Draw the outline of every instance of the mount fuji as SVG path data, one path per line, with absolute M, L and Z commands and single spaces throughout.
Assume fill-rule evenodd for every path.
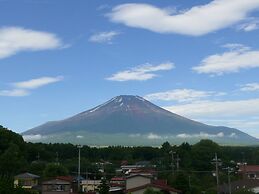
M 96 107 L 66 119 L 58 121 L 52 121 L 26 131 L 22 134 L 26 141 L 41 142 L 57 142 L 64 143 L 85 144 L 95 146 L 122 145 L 127 146 L 145 145 L 152 146 L 158 146 L 167 141 L 173 144 L 179 144 L 183 142 L 195 143 L 202 139 L 210 139 L 224 145 L 255 145 L 259 143 L 258 139 L 236 129 L 222 126 L 212 126 L 197 122 L 173 113 L 153 104 L 140 96 L 122 95 L 114 98 Z

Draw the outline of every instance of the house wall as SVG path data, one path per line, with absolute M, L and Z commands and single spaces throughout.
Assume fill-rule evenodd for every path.
M 21 186 L 23 187 L 21 188 L 30 189 L 34 186 L 37 186 L 38 184 L 38 180 L 36 179 L 26 178 L 28 179 L 15 179 L 14 182 L 14 187 Z
M 141 189 L 137 191 L 129 192 L 132 194 L 143 194 L 146 190 L 148 188 L 143 188 L 145 189 Z M 151 187 L 154 191 L 161 191 L 161 190 L 157 188 Z M 170 191 L 170 194 L 177 194 L 177 192 L 174 192 Z
M 149 184 L 151 183 L 151 179 L 146 177 L 138 176 L 134 177 L 132 177 L 127 179 L 126 182 L 126 190 L 134 188 L 145 185 L 145 184 Z
M 84 191 L 93 191 L 98 189 L 98 187 L 101 183 L 101 181 L 99 180 L 83 180 L 81 184 L 83 192 Z
M 61 191 L 63 192 L 57 191 L 43 191 L 42 194 L 70 194 L 70 192 L 65 192 Z
M 259 191 L 259 187 L 256 187 L 252 189 L 253 192 L 258 193 Z
M 54 189 L 54 185 L 42 185 L 42 194 L 70 194 L 71 188 L 71 186 L 69 185 L 63 185 L 63 189 L 64 187 L 63 191 L 56 191 L 52 189 Z

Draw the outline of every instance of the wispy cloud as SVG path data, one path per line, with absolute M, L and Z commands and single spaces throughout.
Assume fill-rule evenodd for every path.
M 197 134 L 185 134 L 187 133 L 178 134 L 176 137 L 185 139 L 190 138 L 220 138 L 224 137 L 224 133 L 222 132 L 220 132 L 216 134 L 210 134 L 202 132 L 201 132 Z M 235 134 L 233 133 L 228 136 L 230 137 L 234 137 Z
M 186 102 L 195 101 L 212 96 L 221 96 L 226 94 L 222 92 L 219 92 L 221 93 L 210 91 L 202 91 L 190 89 L 176 89 L 174 90 L 167 91 L 165 92 L 161 92 L 149 94 L 144 97 L 145 98 L 149 100 L 158 100 L 169 101 Z
M 61 81 L 64 79 L 63 76 L 58 76 L 56 77 L 43 77 L 35 79 L 33 79 L 21 82 L 17 82 L 10 84 L 14 87 L 12 89 L 8 90 L 0 90 L 0 96 L 10 96 L 15 97 L 26 96 L 30 94 L 31 90 L 36 89 L 43 86 L 53 83 Z
M 259 109 L 257 108 L 259 103 L 259 98 L 254 98 L 256 99 L 238 100 L 212 101 L 214 100 L 191 102 L 192 103 L 174 105 L 170 106 L 163 107 L 166 109 L 177 114 L 208 124 L 220 126 L 224 126 L 233 127 L 244 131 L 259 138 L 258 133 L 258 127 Z
M 111 44 L 113 39 L 120 34 L 120 32 L 114 31 L 109 31 L 105 32 L 100 32 L 92 35 L 89 39 L 89 41 L 99 43 L 107 43 Z
M 12 97 L 25 96 L 29 95 L 29 91 L 22 89 L 18 89 L 14 88 L 16 89 L 6 90 L 0 90 L 0 96 L 8 96 Z
M 111 13 L 107 14 L 110 20 L 117 23 L 121 23 L 127 26 L 132 27 L 145 29 L 156 32 L 163 33 L 175 33 L 194 36 L 199 36 L 225 28 L 237 23 L 247 18 L 249 13 L 250 13 L 259 7 L 259 0 L 251 0 L 247 1 L 241 0 L 230 1 L 222 0 L 215 0 L 207 4 L 199 6 L 195 6 L 187 10 L 179 10 L 178 13 L 173 12 L 168 9 L 164 8 L 159 8 L 149 4 L 140 4 L 136 3 L 124 4 L 119 5 L 113 8 Z
M 107 80 L 116 81 L 128 81 L 133 80 L 138 81 L 142 81 L 151 79 L 157 76 L 158 75 L 153 72 L 161 71 L 170 70 L 174 68 L 174 64 L 170 62 L 166 63 L 164 63 L 157 65 L 152 65 L 148 63 L 146 64 L 135 67 L 129 70 L 121 71 L 112 75 L 111 77 L 106 78 Z
M 258 107 L 259 101 L 259 99 L 255 98 L 257 99 L 238 100 L 228 101 L 198 101 L 186 104 L 182 104 L 171 106 L 163 107 L 168 110 L 187 117 L 194 118 L 226 118 L 226 117 L 230 118 L 239 117 L 248 117 L 259 116 L 259 109 L 258 109 L 254 107 Z
M 234 128 L 240 129 L 245 131 L 245 132 L 250 134 L 258 138 L 259 138 L 258 132 L 258 128 L 259 124 L 258 117 L 254 117 L 250 116 L 249 118 L 245 117 L 237 118 L 239 117 L 230 118 L 228 117 L 219 119 L 215 117 L 216 118 L 198 118 L 198 120 L 207 124 L 213 125 L 230 126 Z
M 259 91 L 259 83 L 247 83 L 249 84 L 242 85 L 241 89 L 239 90 L 244 91 L 251 91 L 249 92 L 254 91 Z
M 198 73 L 202 73 L 214 75 L 222 75 L 228 73 L 233 73 L 238 72 L 242 69 L 248 69 L 255 68 L 259 67 L 259 50 L 253 50 L 250 48 L 246 46 L 239 44 L 228 44 L 224 46 L 229 49 L 229 50 L 221 54 L 217 54 L 211 55 L 202 60 L 200 65 L 193 67 L 193 70 L 197 72 Z
M 150 140 L 158 139 L 162 139 L 162 136 L 152 133 L 150 133 L 147 135 L 147 139 L 152 139 Z
M 255 18 L 251 19 L 248 21 L 238 26 L 237 29 L 240 30 L 247 32 L 253 31 L 259 29 L 259 19 L 253 19 Z
M 133 134 L 128 137 L 135 138 L 140 138 L 152 140 L 172 140 L 181 138 L 182 139 L 199 138 L 197 139 L 208 138 L 224 138 L 222 137 L 236 138 L 238 137 L 236 133 L 232 133 L 224 134 L 224 132 L 212 133 L 207 133 L 200 131 L 202 132 L 196 133 L 188 133 L 172 134 L 174 133 L 168 134 L 158 134 L 151 132 L 147 134 L 136 134 L 138 135 Z
M 43 86 L 46 85 L 57 82 L 62 81 L 64 79 L 63 76 L 58 76 L 56 77 L 44 77 L 28 80 L 29 81 L 17 82 L 12 84 L 15 88 L 26 89 L 35 89 Z
M 35 141 L 37 141 L 48 138 L 47 136 L 43 136 L 40 134 L 36 134 L 38 135 L 24 135 L 23 138 L 26 142 Z
M 30 30 L 31 29 L 26 29 L 19 27 L 2 27 L 4 28 L 0 28 L 0 59 L 6 58 L 16 54 L 17 53 L 24 51 L 35 51 L 62 48 L 66 46 L 63 43 L 60 38 L 59 38 L 54 34 L 46 32 Z

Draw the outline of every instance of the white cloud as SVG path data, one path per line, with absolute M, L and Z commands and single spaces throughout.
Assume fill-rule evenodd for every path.
M 135 133 L 137 134 L 131 134 L 128 136 L 132 138 L 141 137 L 141 134 L 139 133 Z
M 55 49 L 64 47 L 64 46 L 61 40 L 54 34 L 46 32 L 30 30 L 31 29 L 26 29 L 19 27 L 2 27 L 4 28 L 0 28 L 0 59 L 4 58 L 9 57 L 19 52 L 24 51 L 37 51 L 42 50 Z
M 12 83 L 13 89 L 7 90 L 0 90 L 0 96 L 7 96 L 18 97 L 25 96 L 29 95 L 31 90 L 36 89 L 43 86 L 53 83 L 58 82 L 63 80 L 63 76 L 59 76 L 55 77 L 43 77 L 35 79 L 27 80 L 29 81 L 18 82 Z
M 259 109 L 257 108 L 259 103 L 259 99 L 255 98 L 257 99 L 240 100 L 232 101 L 199 101 L 187 104 L 170 106 L 164 108 L 172 112 L 189 117 L 193 118 L 196 117 L 201 117 L 205 118 L 212 117 L 218 118 L 225 117 L 235 117 L 239 116 L 242 117 L 246 117 L 258 115 L 259 117 Z
M 81 139 L 85 137 L 81 135 L 77 135 L 76 138 Z
M 106 32 L 102 32 L 94 34 L 89 38 L 89 41 L 99 43 L 112 43 L 112 41 L 114 38 L 114 37 L 119 35 L 120 33 L 121 32 L 113 31 L 110 31 Z
M 174 68 L 174 64 L 170 62 L 166 63 L 164 63 L 157 65 L 146 64 L 135 67 L 129 70 L 123 71 L 121 71 L 112 75 L 111 77 L 106 78 L 107 80 L 116 81 L 128 81 L 133 80 L 142 81 L 151 79 L 157 76 L 158 75 L 153 72 L 160 71 L 170 70 Z
M 244 91 L 259 91 L 259 83 L 247 83 L 249 84 L 242 85 L 241 89 L 239 90 Z
M 254 99 L 226 101 L 202 101 L 194 102 L 186 104 L 178 104 L 178 105 L 163 107 L 172 112 L 186 117 L 192 119 L 208 124 L 212 125 L 233 127 L 241 130 L 254 136 L 259 138 L 258 127 L 259 121 L 258 123 L 259 115 L 259 109 L 257 108 L 259 103 L 259 98 Z
M 193 67 L 193 70 L 199 73 L 204 73 L 214 75 L 220 75 L 228 73 L 233 73 L 238 72 L 242 69 L 246 69 L 255 68 L 259 67 L 259 50 L 252 50 L 251 48 L 238 44 L 229 44 L 225 45 L 225 47 L 231 50 L 225 52 L 221 54 L 217 54 L 211 55 L 202 60 L 200 65 Z
M 225 126 L 232 127 L 237 129 L 242 130 L 247 133 L 255 137 L 259 138 L 258 128 L 259 124 L 258 117 L 249 116 L 249 117 L 242 116 L 240 117 L 236 116 L 232 117 L 224 117 L 226 118 L 220 117 L 220 119 L 219 119 L 215 116 L 216 117 L 206 118 L 202 117 L 198 118 L 199 117 L 195 118 L 195 119 L 207 124 L 217 126 Z
M 246 32 L 254 31 L 255 30 L 259 29 L 259 21 L 258 19 L 254 19 L 250 21 L 249 21 L 238 26 L 238 30 L 242 30 Z
M 33 79 L 26 81 L 13 83 L 12 85 L 17 88 L 26 89 L 35 89 L 43 86 L 46 85 L 53 83 L 58 82 L 63 80 L 63 76 L 59 76 L 55 77 L 43 77 L 35 79 Z
M 25 96 L 29 95 L 29 91 L 22 89 L 13 89 L 11 90 L 0 90 L 0 96 L 8 96 L 12 97 Z
M 223 0 L 215 0 L 207 4 L 193 7 L 184 11 L 180 10 L 176 14 L 175 11 L 171 12 L 170 9 L 163 9 L 147 4 L 136 4 L 138 3 L 122 4 L 117 6 L 113 8 L 111 13 L 107 14 L 110 20 L 117 23 L 121 23 L 125 25 L 130 27 L 141 28 L 156 32 L 163 33 L 175 33 L 187 35 L 198 36 L 202 35 L 222 29 L 237 23 L 247 18 L 249 13 L 250 13 L 259 7 L 259 0 L 237 0 L 233 1 Z
M 38 135 L 24 135 L 23 138 L 26 142 L 35 141 L 41 140 L 42 139 L 47 138 L 47 136 L 43 136 L 40 134 L 36 134 Z
M 224 133 L 222 132 L 220 132 L 216 134 L 210 134 L 202 132 L 198 133 L 200 134 L 188 134 L 184 133 L 176 135 L 177 138 L 185 138 L 183 139 L 190 138 L 219 138 L 224 137 Z M 229 137 L 234 137 L 234 135 L 232 134 L 230 134 Z
M 158 139 L 162 139 L 162 136 L 152 133 L 151 133 L 147 135 L 147 139 L 152 139 L 150 140 Z
M 246 52 L 244 51 L 249 51 L 251 48 L 242 44 L 236 43 L 228 43 L 221 46 L 224 48 L 226 48 L 230 50 L 231 51 L 241 51 Z
M 164 140 L 180 138 L 186 139 L 189 138 L 217 138 L 228 137 L 235 138 L 238 136 L 234 133 L 233 133 L 226 135 L 222 132 L 217 133 L 213 134 L 203 132 L 191 134 L 184 133 L 178 134 L 165 134 L 161 135 L 150 132 L 151 133 L 145 134 L 140 134 L 131 136 L 129 137 L 136 138 L 142 138 L 152 140 L 159 140 L 164 139 Z
M 212 96 L 217 96 L 224 95 L 224 93 L 218 93 L 210 91 L 202 91 L 190 89 L 176 89 L 174 90 L 149 94 L 144 97 L 145 98 L 149 100 L 160 100 L 169 101 L 188 102 L 193 101 Z

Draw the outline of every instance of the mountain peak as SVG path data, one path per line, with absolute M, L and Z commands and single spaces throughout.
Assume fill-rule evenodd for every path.
M 135 95 L 121 95 L 114 97 L 113 100 L 120 101 L 127 101 L 136 100 L 145 101 L 145 99 L 139 96 Z
M 143 98 L 139 96 L 135 95 L 119 95 L 98 106 L 93 108 L 88 111 L 83 112 L 83 114 L 93 113 L 98 111 L 99 113 L 104 111 L 106 113 L 110 113 L 116 111 L 131 111 L 143 109 L 147 109 L 150 105 L 151 103 L 147 101 Z
M 78 137 L 85 143 L 109 145 L 119 144 L 138 145 L 143 143 L 144 141 L 148 144 L 153 145 L 153 143 L 161 143 L 166 140 L 167 141 L 177 142 L 186 141 L 193 141 L 202 138 L 211 138 L 220 142 L 258 142 L 255 138 L 243 133 L 239 130 L 225 127 L 216 127 L 203 124 L 170 112 L 150 102 L 139 96 L 129 95 L 119 95 L 98 106 L 63 120 L 44 124 L 23 133 L 25 135 L 38 135 L 58 138 L 62 137 L 66 139 L 72 139 L 71 142 L 78 142 Z M 64 141 L 62 138 L 60 142 Z

